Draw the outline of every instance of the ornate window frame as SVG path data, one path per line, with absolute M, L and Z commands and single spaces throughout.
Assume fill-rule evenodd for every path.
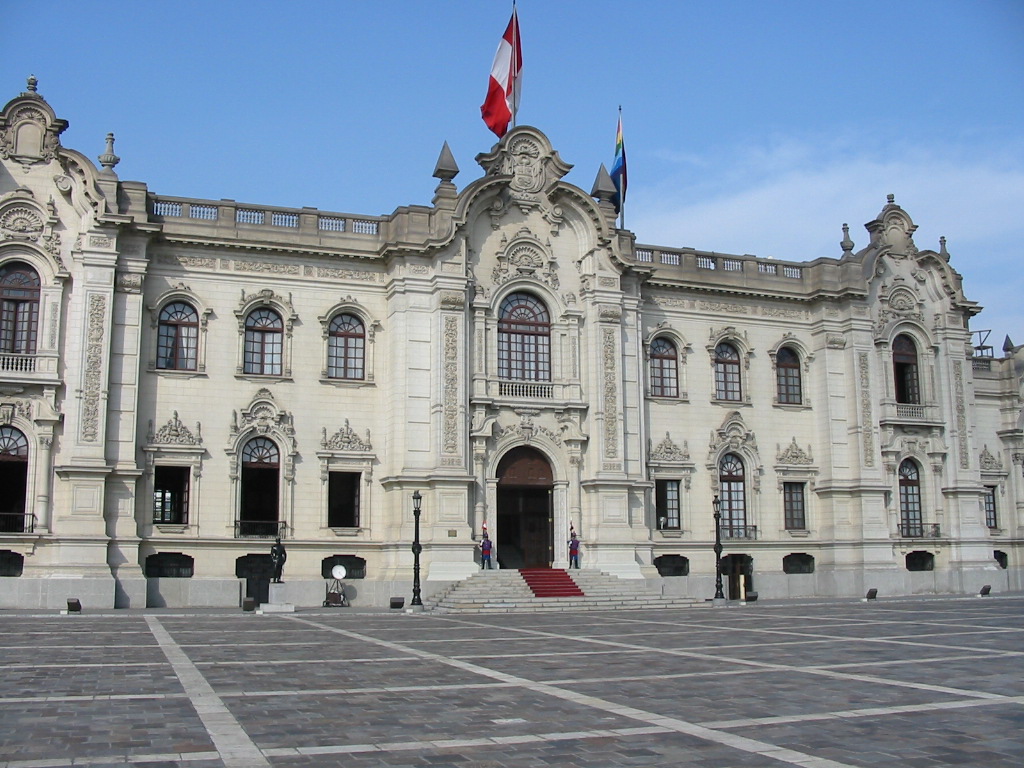
M 819 470 L 813 459 L 811 446 L 808 444 L 806 451 L 800 447 L 794 436 L 790 444 L 784 448 L 778 444 L 774 468 L 777 479 L 777 488 L 781 502 L 780 511 L 780 535 L 801 538 L 813 535 L 816 529 L 814 524 L 817 518 L 817 511 L 815 503 L 815 483 Z M 785 483 L 799 483 L 804 485 L 804 515 L 805 527 L 801 529 L 786 528 L 785 501 Z
M 760 516 L 761 478 L 764 473 L 764 469 L 757 446 L 756 436 L 747 426 L 739 411 L 733 411 L 726 415 L 721 426 L 712 432 L 707 460 L 705 465 L 710 477 L 710 486 L 714 494 L 720 497 L 720 464 L 723 457 L 731 453 L 737 455 L 744 464 L 746 526 L 756 532 Z
M 992 528 L 987 526 L 984 496 L 978 499 L 981 510 L 981 518 L 990 535 L 997 536 L 1002 535 L 1007 531 L 1008 506 L 1005 502 L 1007 490 L 1006 489 L 1009 472 L 1005 468 L 1001 457 L 990 452 L 986 443 L 979 455 L 979 463 L 982 488 L 995 488 L 996 514 L 996 527 Z
M 188 428 L 179 418 L 178 411 L 174 411 L 170 419 L 158 429 L 154 429 L 154 422 L 150 419 L 146 442 L 140 447 L 146 460 L 143 475 L 144 492 L 140 497 L 140 504 L 145 505 L 141 511 L 148 535 L 157 534 L 187 534 L 198 537 L 200 527 L 202 463 L 206 453 L 201 432 L 201 423 L 197 421 L 194 430 Z M 157 466 L 182 466 L 190 468 L 187 523 L 162 523 L 154 521 L 152 506 L 155 488 L 155 470 Z
M 650 522 L 650 529 L 657 531 L 660 538 L 676 538 L 692 528 L 690 507 L 691 503 L 690 492 L 695 465 L 691 459 L 687 441 L 680 446 L 672 440 L 670 432 L 666 431 L 664 438 L 656 444 L 648 439 L 647 464 L 648 475 L 653 487 L 649 490 L 653 496 L 652 501 L 648 506 L 652 513 L 653 518 Z M 657 484 L 658 480 L 679 481 L 679 525 L 677 529 L 666 528 L 657 516 Z
M 226 521 L 227 534 L 233 537 L 236 523 L 240 520 L 242 452 L 247 442 L 254 437 L 265 436 L 276 443 L 281 456 L 281 481 L 279 485 L 278 520 L 294 533 L 294 511 L 295 461 L 299 455 L 295 438 L 294 417 L 278 405 L 275 397 L 269 389 L 261 387 L 242 411 L 233 410 L 225 452 L 228 458 L 230 487 L 229 498 L 230 520 Z
M 329 437 L 327 427 L 322 428 L 321 450 L 316 453 L 320 463 L 321 501 L 320 530 L 331 530 L 336 536 L 368 536 L 371 526 L 367 517 L 368 511 L 373 508 L 370 496 L 374 467 L 378 461 L 371 442 L 368 428 L 363 439 L 351 427 L 347 417 L 342 427 Z M 358 527 L 329 527 L 329 477 L 331 472 L 359 473 L 364 486 L 359 494 Z
M 375 385 L 376 335 L 382 326 L 357 299 L 348 294 L 326 313 L 318 317 L 321 327 L 321 334 L 323 341 L 323 361 L 320 377 L 320 383 L 336 386 L 353 387 Z M 343 313 L 355 317 L 363 324 L 364 330 L 363 369 L 365 374 L 359 379 L 337 378 L 328 377 L 328 363 L 330 340 L 330 326 L 334 319 Z
M 751 388 L 749 384 L 749 373 L 750 363 L 754 351 L 749 343 L 746 331 L 740 332 L 735 326 L 727 326 L 717 330 L 712 327 L 709 332 L 709 342 L 706 348 L 709 354 L 710 366 L 710 382 L 711 402 L 730 407 L 751 406 Z M 723 343 L 729 344 L 735 349 L 739 357 L 738 366 L 740 397 L 736 400 L 729 400 L 718 397 L 717 374 L 717 363 L 716 348 Z
M 238 325 L 239 339 L 235 374 L 235 378 L 257 382 L 278 381 L 292 381 L 292 359 L 294 326 L 298 318 L 291 301 L 291 297 L 283 298 L 270 289 L 264 289 L 248 295 L 243 288 L 239 305 L 234 311 Z M 263 306 L 277 312 L 282 321 L 282 369 L 280 374 L 245 373 L 245 353 L 246 321 L 251 312 Z
M 692 347 L 683 336 L 672 328 L 666 323 L 661 323 L 650 332 L 644 342 L 643 349 L 646 384 L 646 396 L 650 399 L 668 402 L 689 402 L 687 375 L 687 358 L 693 351 Z M 652 394 L 651 347 L 658 338 L 663 338 L 673 344 L 676 352 L 676 378 L 677 392 L 676 396 L 656 395 Z
M 160 294 L 152 304 L 147 307 L 151 320 L 150 324 L 153 334 L 152 342 L 148 346 L 150 356 L 147 362 L 147 371 L 177 377 L 206 376 L 206 358 L 208 325 L 210 316 L 213 312 L 190 287 L 183 283 L 178 284 Z M 197 336 L 196 370 L 157 368 L 157 352 L 159 341 L 159 325 L 160 315 L 166 306 L 177 301 L 189 304 L 198 315 L 199 329 Z
M 811 407 L 810 386 L 809 388 L 810 363 L 814 356 L 813 352 L 800 340 L 793 333 L 786 333 L 779 341 L 768 350 L 772 370 L 774 386 L 773 393 L 773 406 L 785 410 L 806 410 Z M 795 353 L 798 359 L 800 378 L 801 399 L 800 403 L 782 403 L 779 398 L 777 354 L 784 348 L 788 348 Z

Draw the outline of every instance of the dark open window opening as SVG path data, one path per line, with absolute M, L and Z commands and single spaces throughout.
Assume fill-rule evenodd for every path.
M 241 497 L 238 536 L 270 538 L 280 535 L 280 527 L 278 522 L 280 459 L 278 447 L 271 439 L 258 437 L 247 442 L 242 452 Z
M 179 553 L 172 553 L 168 552 L 149 555 L 145 562 L 145 574 L 147 578 L 191 578 L 194 574 L 194 559 L 190 556 Z
M 907 571 L 930 571 L 934 570 L 934 554 L 924 551 L 914 551 L 907 554 L 905 559 Z
M 676 577 L 689 575 L 690 566 L 689 559 L 684 556 L 676 554 L 669 554 L 654 558 L 653 563 L 657 569 L 660 576 L 665 577 Z
M 791 553 L 783 558 L 783 571 L 787 574 L 808 574 L 814 572 L 815 565 L 814 556 L 804 553 Z
M 893 361 L 896 402 L 906 404 L 921 404 L 917 348 L 912 338 L 902 333 L 894 339 L 893 346 Z
M 783 346 L 776 354 L 777 390 L 778 403 L 783 404 L 802 404 L 802 390 L 800 364 L 797 354 L 791 349 Z
M 360 495 L 360 473 L 331 471 L 328 477 L 328 526 L 332 528 L 358 528 L 360 524 L 359 519 Z
M 154 498 L 153 521 L 157 523 L 188 525 L 190 466 L 167 466 L 159 465 L 154 468 Z
M 346 580 L 351 579 L 362 579 L 366 578 L 366 559 L 353 555 L 334 555 L 323 559 L 321 569 L 323 578 L 328 579 L 332 578 L 331 572 L 334 566 L 341 565 L 345 567 L 346 571 Z
M 680 503 L 680 480 L 656 480 L 656 511 L 658 530 L 681 530 Z
M 24 556 L 20 553 L 15 552 L 8 550 L 0 550 L 0 577 L 19 577 L 23 574 L 24 560 Z
M 33 532 L 33 517 L 27 513 L 28 451 L 28 442 L 26 436 L 19 430 L 10 426 L 2 426 L 0 430 L 0 533 L 18 533 Z

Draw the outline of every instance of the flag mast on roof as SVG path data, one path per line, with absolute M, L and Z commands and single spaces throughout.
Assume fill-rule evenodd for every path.
M 612 201 L 620 218 L 620 228 L 624 228 L 624 206 L 627 188 L 627 171 L 622 124 L 622 109 L 620 105 L 616 139 L 615 155 L 610 175 L 617 192 L 613 197 Z
M 510 121 L 515 127 L 515 120 L 520 100 L 522 57 L 521 39 L 515 2 L 513 2 L 513 10 L 511 18 L 500 42 L 493 62 L 486 97 L 481 109 L 481 115 L 487 127 L 500 138 L 506 134 Z

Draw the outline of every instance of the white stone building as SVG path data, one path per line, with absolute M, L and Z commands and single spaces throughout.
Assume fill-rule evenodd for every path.
M 0 115 L 0 607 L 62 607 L 69 596 L 89 607 L 236 605 L 265 579 L 274 536 L 287 544 L 286 585 L 292 603 L 319 605 L 332 564 L 346 564 L 353 603 L 380 605 L 411 590 L 414 528 L 411 494 L 421 492 L 424 596 L 479 569 L 477 542 L 486 525 L 502 567 L 565 567 L 570 527 L 583 539 L 583 566 L 661 585 L 667 593 L 711 597 L 715 587 L 713 498 L 720 498 L 726 586 L 734 598 L 752 587 L 763 596 L 885 594 L 1020 589 L 1024 509 L 1021 350 L 1008 346 L 1001 359 L 973 347 L 969 322 L 976 313 L 945 250 L 918 250 L 911 217 L 891 199 L 866 226 L 866 245 L 858 249 L 846 233 L 834 257 L 801 263 L 636 244 L 633 232 L 617 228 L 610 181 L 602 168 L 591 194 L 561 180 L 569 169 L 539 130 L 521 125 L 478 159 L 483 175 L 458 191 L 455 162 L 445 146 L 434 173 L 440 181 L 430 206 L 404 206 L 383 217 L 163 196 L 116 176 L 112 136 L 97 165 L 59 142 L 65 127 L 31 81 Z

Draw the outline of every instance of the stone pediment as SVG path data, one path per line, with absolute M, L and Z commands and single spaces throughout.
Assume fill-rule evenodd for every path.
M 546 136 L 538 130 L 529 126 L 520 126 L 513 129 L 495 145 L 489 153 L 482 153 L 476 158 L 488 177 L 507 177 L 506 192 L 510 202 L 526 209 L 539 207 L 548 208 L 548 198 L 554 187 L 573 166 L 563 161 L 552 147 Z

